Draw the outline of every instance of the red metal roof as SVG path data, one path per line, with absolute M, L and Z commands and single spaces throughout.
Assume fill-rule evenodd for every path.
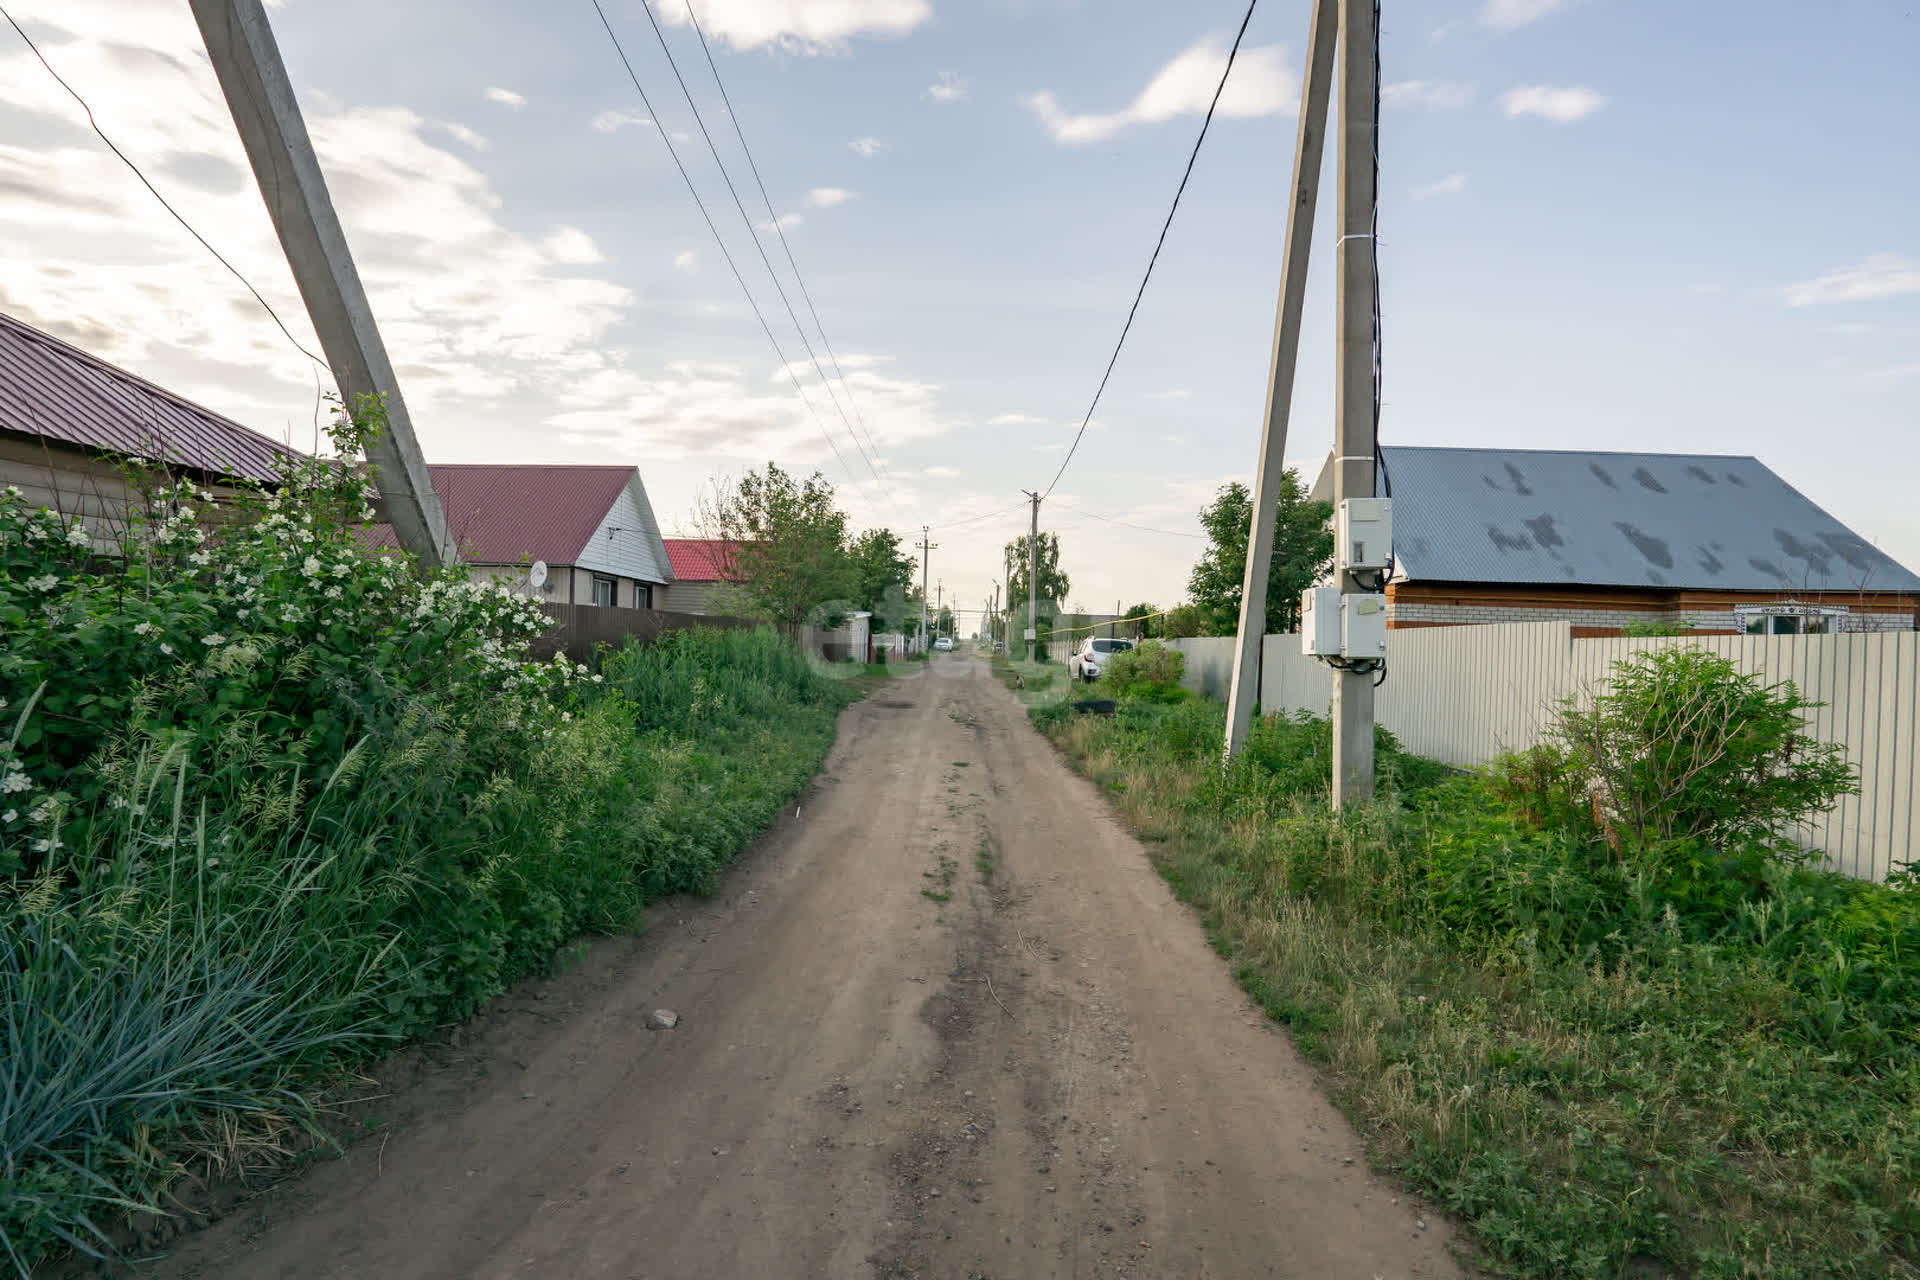
M 9 316 L 0 313 L 0 430 L 46 439 L 97 452 L 150 457 L 212 476 L 243 477 L 262 482 L 277 480 L 274 458 L 295 455 L 293 450 Z
M 708 582 L 725 580 L 727 570 L 731 565 L 736 544 L 725 540 L 699 539 L 663 539 L 675 580 L 681 582 Z
M 429 471 L 452 535 L 467 562 L 477 564 L 511 564 L 539 560 L 554 564 L 574 564 L 634 474 L 633 466 L 481 464 L 429 464 Z M 397 547 L 390 526 L 380 524 L 369 531 L 368 542 L 375 547 Z

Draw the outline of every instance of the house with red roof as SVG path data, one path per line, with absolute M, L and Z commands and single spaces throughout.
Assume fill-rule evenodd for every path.
M 733 566 L 737 544 L 726 540 L 669 538 L 664 541 L 674 580 L 665 593 L 666 609 L 691 614 L 715 613 L 713 597 L 716 590 L 734 581 Z
M 491 464 L 430 464 L 428 468 L 454 540 L 475 577 L 510 583 L 548 603 L 659 609 L 674 575 L 640 472 L 631 465 Z M 373 533 L 374 545 L 396 545 L 389 527 L 380 526 Z
M 131 496 L 125 468 L 188 479 L 221 493 L 224 481 L 243 479 L 269 485 L 278 479 L 277 462 L 298 456 L 296 451 L 12 317 L 0 313 L 0 487 L 17 486 L 30 504 L 84 519 L 90 526 L 112 531 L 124 517 Z

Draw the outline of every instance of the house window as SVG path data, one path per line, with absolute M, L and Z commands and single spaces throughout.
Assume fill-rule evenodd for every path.
M 1746 635 L 1812 635 L 1844 631 L 1848 609 L 1844 607 L 1784 603 L 1776 605 L 1741 607 L 1735 610 L 1736 620 Z
M 592 580 L 592 603 L 597 606 L 614 606 L 616 597 L 615 595 L 616 583 L 614 579 L 595 575 Z
M 650 583 L 636 582 L 634 586 L 634 608 L 649 609 L 653 608 L 653 589 Z

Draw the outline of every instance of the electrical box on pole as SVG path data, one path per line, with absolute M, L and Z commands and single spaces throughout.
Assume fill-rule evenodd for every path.
M 1391 498 L 1348 498 L 1341 503 L 1336 513 L 1335 536 L 1337 568 L 1344 573 L 1384 571 L 1392 564 L 1392 521 Z
M 1303 655 L 1323 658 L 1342 656 L 1340 594 L 1339 587 L 1321 586 L 1304 589 L 1301 598 L 1301 641 Z

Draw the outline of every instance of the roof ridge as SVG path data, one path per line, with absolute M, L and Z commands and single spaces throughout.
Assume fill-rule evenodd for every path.
M 1611 449 L 1554 449 L 1519 446 L 1460 446 L 1389 444 L 1382 443 L 1378 447 L 1383 450 L 1486 454 L 1506 454 L 1517 453 L 1577 456 L 1645 457 L 1752 461 L 1765 467 L 1756 454 L 1740 454 Z

